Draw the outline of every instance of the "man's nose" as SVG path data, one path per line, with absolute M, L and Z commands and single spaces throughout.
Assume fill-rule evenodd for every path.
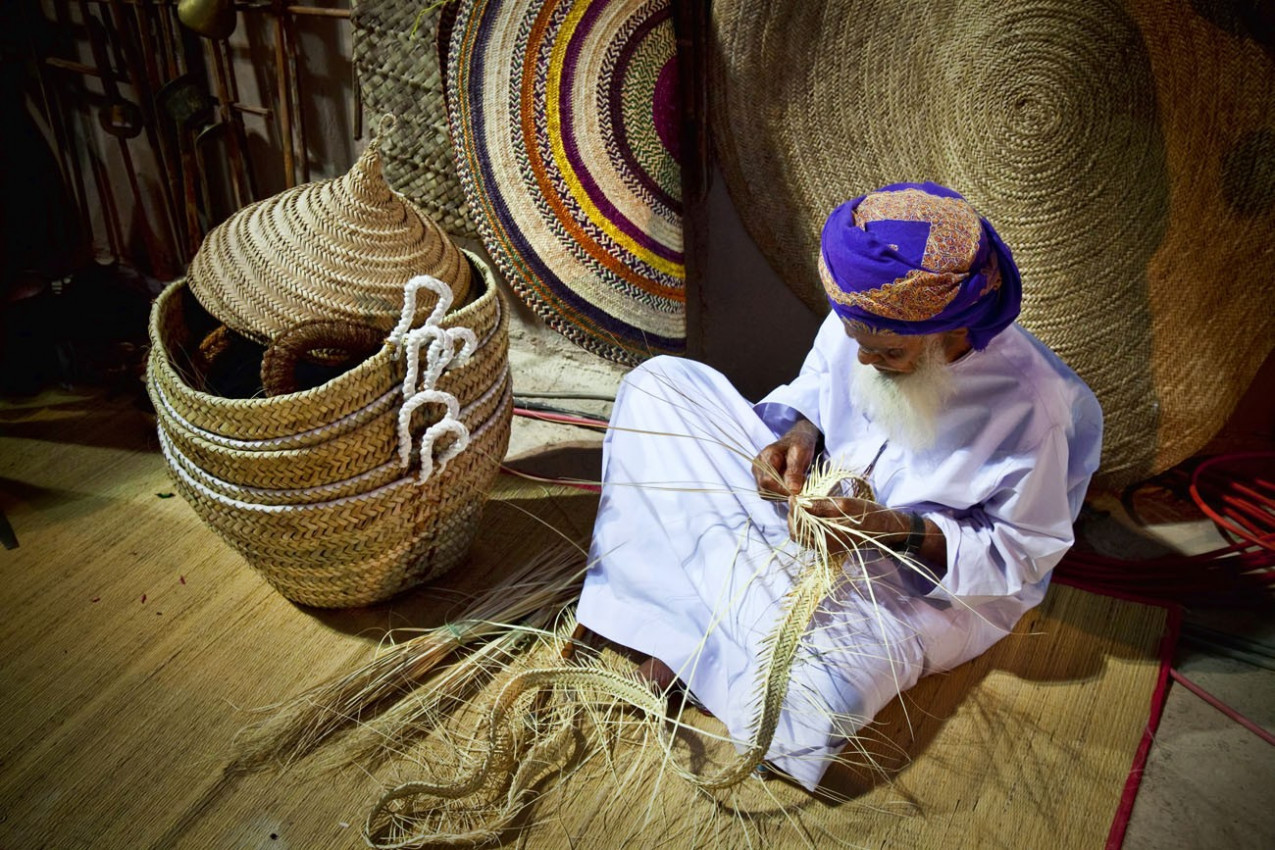
M 857 354 L 859 362 L 863 365 L 868 366 L 873 366 L 882 362 L 882 357 L 878 354 L 869 352 L 860 347 Z

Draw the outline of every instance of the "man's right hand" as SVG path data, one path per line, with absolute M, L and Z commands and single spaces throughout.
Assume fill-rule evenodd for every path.
M 759 492 L 765 497 L 784 499 L 801 491 L 805 483 L 808 471 L 815 456 L 820 436 L 818 429 L 810 422 L 802 417 L 780 439 L 762 449 L 753 462 L 753 469 Z

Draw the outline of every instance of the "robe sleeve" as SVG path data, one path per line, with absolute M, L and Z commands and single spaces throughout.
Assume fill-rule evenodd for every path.
M 972 605 L 984 600 L 1018 595 L 1030 586 L 1041 584 L 1074 542 L 1073 513 L 1068 474 L 1069 443 L 1062 427 L 1052 429 L 1034 450 L 1000 460 L 996 467 L 997 482 L 986 500 L 965 510 L 932 507 L 921 512 L 942 530 L 947 540 L 947 572 L 926 595 L 935 598 L 957 598 Z
M 830 355 L 834 345 L 845 340 L 844 329 L 835 314 L 830 314 L 822 325 L 797 377 L 792 382 L 777 387 L 754 406 L 755 413 L 778 435 L 784 434 L 801 416 L 813 423 L 821 432 L 826 434 L 821 412 L 829 383 Z

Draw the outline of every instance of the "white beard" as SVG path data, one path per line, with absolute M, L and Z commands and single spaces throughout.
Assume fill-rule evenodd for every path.
M 937 427 L 939 415 L 951 395 L 951 374 L 939 338 L 928 339 L 913 373 L 892 375 L 879 372 L 873 367 L 854 361 L 850 395 L 871 421 L 879 425 L 891 440 L 917 451 L 931 448 L 938 438 Z

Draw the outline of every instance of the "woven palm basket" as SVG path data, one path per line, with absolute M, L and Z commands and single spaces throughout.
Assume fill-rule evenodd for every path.
M 719 0 L 713 4 L 711 111 L 716 150 L 732 196 L 749 232 L 789 287 L 816 311 L 826 311 L 816 268 L 820 228 L 837 203 L 890 182 L 932 180 L 959 190 L 994 224 L 1013 250 L 1025 280 L 1022 323 L 1059 353 L 1096 391 L 1107 420 L 1100 480 L 1113 487 L 1165 469 L 1196 452 L 1217 432 L 1275 344 L 1275 288 L 1268 283 L 1275 210 L 1275 30 L 1260 4 L 1208 4 L 1177 0 L 1058 0 L 924 2 Z
M 430 275 L 451 284 L 456 303 L 464 303 L 470 286 L 470 268 L 453 242 L 435 221 L 389 187 L 383 174 L 381 147 L 404 132 L 391 132 L 397 121 L 387 115 L 379 134 L 347 173 L 337 178 L 305 184 L 245 207 L 210 232 L 193 259 L 188 272 L 189 288 L 204 306 L 231 329 L 263 345 L 300 322 L 317 319 L 357 321 L 390 330 L 400 317 L 404 280 L 417 275 Z M 434 303 L 425 299 L 418 306 L 419 319 L 429 314 Z
M 351 18 L 354 62 L 363 101 L 369 112 L 395 114 L 402 123 L 402 130 L 387 140 L 382 149 L 386 178 L 392 186 L 451 233 L 477 239 L 478 234 L 454 165 L 449 134 L 442 59 L 446 52 L 448 30 L 445 25 L 454 13 L 454 5 L 407 0 L 354 0 Z
M 400 421 L 400 412 L 419 388 L 420 380 L 408 382 L 408 342 L 392 337 L 386 346 L 356 367 L 311 390 L 265 398 L 231 399 L 208 395 L 188 385 L 184 363 L 199 334 L 191 332 L 183 306 L 186 282 L 177 281 L 159 297 L 152 312 L 148 389 L 158 414 L 160 442 L 177 488 L 199 515 L 282 594 L 299 603 L 320 607 L 344 607 L 372 603 L 447 572 L 464 558 L 475 534 L 486 494 L 507 447 L 513 406 L 507 354 L 507 314 L 490 269 L 473 256 L 479 293 L 475 301 L 445 315 L 435 326 L 442 332 L 472 331 L 474 344 L 468 356 L 450 359 L 428 388 L 429 399 Z M 437 442 L 422 455 L 418 441 L 446 417 L 449 403 L 468 440 L 456 456 L 447 459 L 448 441 Z M 434 354 L 423 349 L 421 369 L 434 362 Z
M 201 334 L 192 329 L 182 287 L 172 287 L 159 297 L 152 315 L 152 344 L 149 369 L 157 410 L 177 450 L 200 469 L 234 486 L 275 489 L 314 488 L 361 480 L 360 476 L 393 474 L 384 465 L 398 450 L 398 418 L 403 364 L 390 356 L 372 356 L 350 371 L 315 389 L 268 398 L 230 399 L 202 392 L 190 374 L 191 351 Z M 503 378 L 508 349 L 506 310 L 490 279 L 483 280 L 482 295 L 472 303 L 447 314 L 439 324 L 445 328 L 465 327 L 473 330 L 485 355 L 486 370 L 460 369 L 445 371 L 436 388 L 455 396 L 462 407 L 477 403 L 476 415 L 486 416 L 500 401 L 495 378 Z M 427 424 L 428 409 L 413 414 L 413 431 Z

